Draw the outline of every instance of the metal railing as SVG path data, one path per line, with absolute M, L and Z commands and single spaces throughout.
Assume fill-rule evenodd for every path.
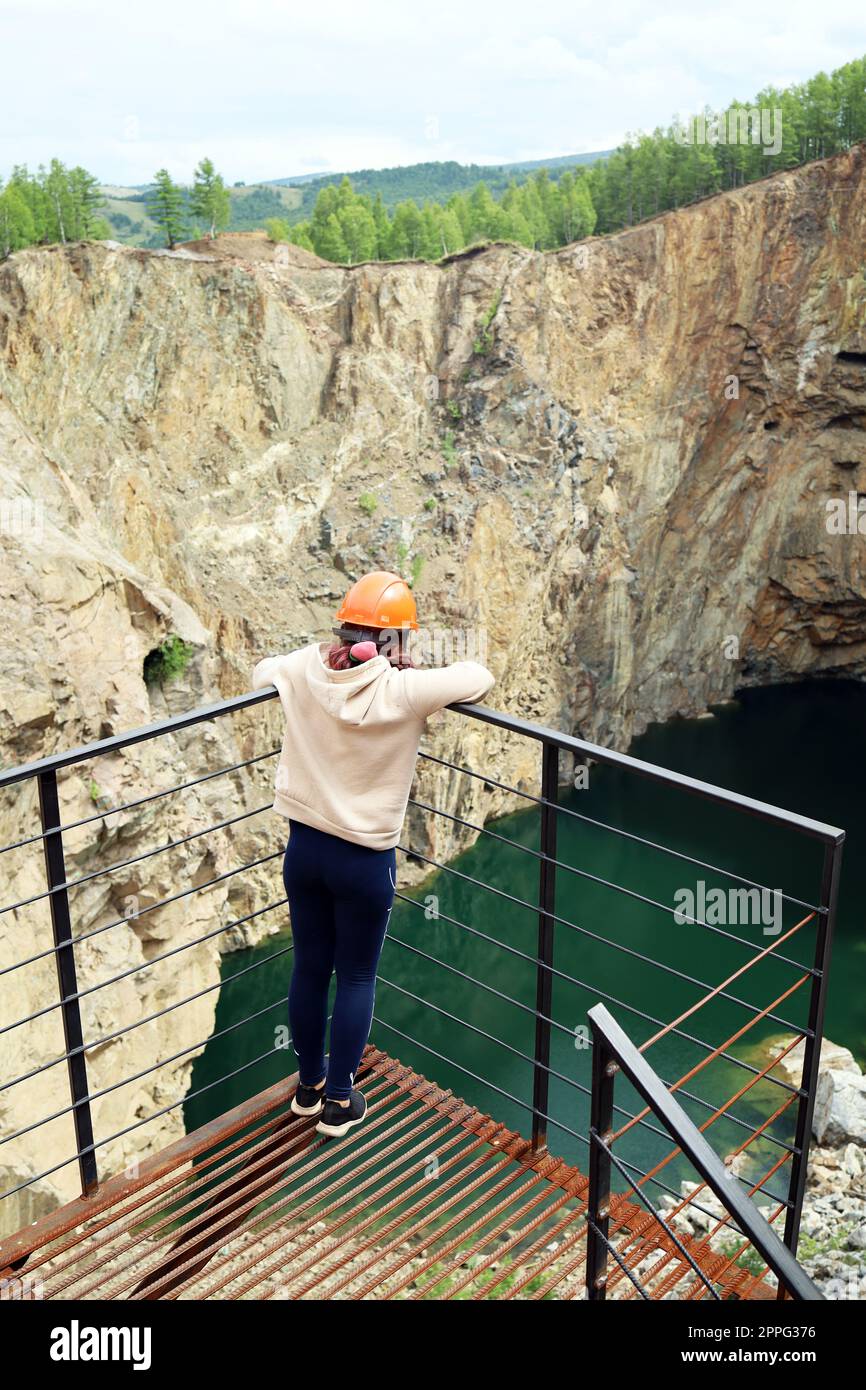
M 533 1066 L 533 1097 L 531 1107 L 523 1098 L 498 1087 L 408 1034 L 402 1036 L 486 1086 L 491 1092 L 530 1111 L 534 1147 L 546 1144 L 548 1124 L 590 1149 L 590 1139 L 549 1111 L 548 1098 L 551 1077 L 588 1096 L 589 1088 L 550 1066 L 550 1046 L 553 1029 L 571 1033 L 573 1028 L 551 1016 L 551 988 L 554 981 L 565 981 L 622 1006 L 657 1028 L 641 1048 L 642 1052 L 671 1034 L 704 1051 L 704 1059 L 668 1086 L 709 1111 L 708 1125 L 725 1116 L 749 1132 L 741 1151 L 758 1138 L 776 1144 L 784 1152 L 765 1180 L 790 1162 L 787 1192 L 777 1200 L 785 1211 L 784 1244 L 796 1252 L 806 1182 L 808 1154 L 826 1007 L 828 971 L 838 898 L 844 830 L 528 721 L 479 706 L 457 705 L 451 707 L 497 728 L 538 743 L 540 795 L 534 796 L 477 771 L 423 753 L 431 762 L 505 790 L 539 809 L 538 862 L 538 897 L 534 905 L 477 880 L 467 879 L 480 889 L 537 912 L 538 926 L 535 1048 L 533 1058 L 520 1054 Z M 784 900 L 807 913 L 768 947 L 759 948 L 707 921 L 691 919 L 696 926 L 730 939 L 751 952 L 751 959 L 718 984 L 712 984 L 604 937 L 555 913 L 557 874 L 573 874 L 656 909 L 672 914 L 671 906 L 557 859 L 557 828 L 559 816 L 597 827 L 600 823 L 558 803 L 560 753 L 570 754 L 577 764 L 596 763 L 794 833 L 822 845 L 822 861 L 817 904 L 787 893 Z M 572 931 L 703 991 L 700 1000 L 665 1022 L 601 989 L 597 980 L 582 980 L 554 966 L 554 944 L 558 934 Z M 720 1106 L 685 1088 L 685 1083 L 719 1058 L 739 1068 L 751 1077 L 733 1099 L 739 1099 L 761 1082 L 773 1083 L 786 1099 L 764 1124 L 753 1126 L 735 1115 L 729 1101 Z M 753 968 L 772 959 L 796 970 L 796 982 L 763 1008 L 750 1005 L 729 988 Z M 760 1069 L 728 1050 L 756 1023 L 768 1020 L 782 1025 L 795 1036 L 774 1061 Z M 749 1010 L 750 1021 L 716 1046 L 682 1027 L 683 1023 L 720 998 Z M 601 828 L 628 841 L 760 889 L 764 887 L 743 875 L 605 823 Z M 804 1044 L 800 1083 L 794 1087 L 772 1074 L 799 1041 Z M 798 1026 L 776 1010 L 800 989 L 808 989 L 807 1022 Z M 814 923 L 811 965 L 787 955 L 787 942 Z M 772 1138 L 771 1122 L 795 1105 L 794 1133 L 789 1143 Z M 448 875 L 460 872 L 403 844 L 404 852 Z M 461 921 L 453 924 L 500 949 L 515 949 Z M 653 1128 L 646 1118 L 624 1114 L 630 1127 Z M 450 1020 L 480 1035 L 468 1020 L 450 1015 Z M 480 834 L 501 839 L 483 825 L 470 826 Z M 643 1172 L 642 1176 L 669 1193 L 664 1183 Z M 485 982 L 471 978 L 472 987 L 489 989 Z M 516 1049 L 497 1039 L 490 1039 L 513 1053 Z M 447 966 L 458 977 L 465 973 Z M 427 805 L 424 810 L 444 814 Z
M 587 1219 L 586 1278 L 587 1299 L 591 1301 L 605 1300 L 610 1277 L 609 1254 L 643 1299 L 654 1296 L 637 1270 L 649 1247 L 658 1246 L 660 1229 L 690 1270 L 690 1297 L 721 1298 L 713 1273 L 727 1272 L 751 1248 L 778 1279 L 780 1293 L 797 1300 L 823 1300 L 823 1296 L 747 1194 L 740 1189 L 732 1174 L 607 1009 L 599 1003 L 588 1014 L 593 1034 L 593 1068 L 590 1134 L 590 1163 Z M 613 1154 L 615 1076 L 621 1069 L 651 1110 L 663 1123 L 679 1151 L 685 1154 L 745 1239 L 732 1253 L 723 1253 L 714 1272 L 699 1255 L 712 1249 L 710 1239 L 729 1223 L 720 1218 L 698 1247 L 686 1248 L 674 1222 L 689 1203 L 678 1203 L 667 1217 L 648 1200 L 641 1184 Z M 633 1226 L 621 1237 L 619 1249 L 613 1243 L 612 1220 L 619 1231 L 628 1225 L 621 1213 L 613 1215 L 612 1167 L 652 1217 L 649 1242 L 635 1241 Z M 650 1278 L 657 1282 L 669 1261 L 650 1259 Z
M 770 1135 L 770 1120 L 756 1127 L 738 1115 L 729 1101 L 720 1106 L 687 1087 L 692 1078 L 717 1059 L 735 1065 L 749 1077 L 734 1101 L 761 1082 L 773 1083 L 784 1099 L 777 1114 L 793 1109 L 796 1118 L 791 1142 L 773 1138 L 782 1155 L 770 1174 L 789 1164 L 787 1191 L 778 1200 L 785 1211 L 784 1246 L 796 1251 L 826 1003 L 827 976 L 838 893 L 843 832 L 830 826 L 483 706 L 454 705 L 453 712 L 539 746 L 539 795 L 425 752 L 427 766 L 446 768 L 450 776 L 476 778 L 539 811 L 538 849 L 518 843 L 489 828 L 413 798 L 413 814 L 443 817 L 471 833 L 515 846 L 537 861 L 538 891 L 534 901 L 482 882 L 408 844 L 399 847 L 411 858 L 534 915 L 536 923 L 535 952 L 524 951 L 466 921 L 444 916 L 460 932 L 527 965 L 535 972 L 534 1004 L 526 1003 L 399 938 L 393 943 L 521 1011 L 533 1021 L 531 1054 L 380 975 L 382 984 L 426 1010 L 418 1017 L 446 1019 L 519 1058 L 531 1071 L 531 1100 L 499 1086 L 431 1046 L 430 1039 L 407 1034 L 376 1012 L 379 1025 L 456 1067 L 476 1084 L 529 1112 L 533 1150 L 545 1149 L 550 1125 L 591 1149 L 590 1139 L 569 1123 L 573 1113 L 562 1106 L 551 1110 L 551 1080 L 563 1083 L 588 1099 L 589 1088 L 553 1065 L 552 1037 L 574 1028 L 554 1016 L 554 987 L 562 981 L 617 1004 L 616 996 L 557 964 L 557 943 L 566 933 L 664 973 L 667 979 L 702 995 L 667 1021 L 644 1009 L 624 1005 L 656 1029 L 641 1051 L 667 1036 L 681 1039 L 704 1054 L 698 1066 L 664 1085 L 710 1111 L 709 1125 L 722 1115 L 747 1132 L 745 1144 Z M 702 929 L 737 942 L 750 956 L 746 963 L 720 982 L 705 981 L 557 913 L 556 886 L 565 873 L 658 911 L 671 913 L 670 905 L 557 858 L 557 830 L 564 816 L 574 825 L 599 826 L 622 840 L 749 884 L 752 880 L 625 829 L 598 822 L 559 802 L 562 754 L 580 763 L 596 763 L 820 842 L 823 847 L 823 867 L 817 904 L 786 893 L 786 902 L 806 911 L 800 922 L 762 949 L 711 923 L 693 919 Z M 202 1051 L 206 1038 L 94 1092 L 88 1078 L 87 1053 L 270 963 L 273 955 L 147 1015 L 94 1037 L 84 1037 L 82 1000 L 174 956 L 181 970 L 186 951 L 286 905 L 281 882 L 269 904 L 80 989 L 75 952 L 83 944 L 127 923 L 125 916 L 76 933 L 69 892 L 270 810 L 271 799 L 112 865 L 68 878 L 64 837 L 117 815 L 277 757 L 278 747 L 203 773 L 195 778 L 63 825 L 57 772 L 232 715 L 278 697 L 271 686 L 0 773 L 0 793 L 28 781 L 37 783 L 41 830 L 0 849 L 0 855 L 42 844 L 46 890 L 11 903 L 0 902 L 0 917 L 41 901 L 49 907 L 53 946 L 17 960 L 0 973 L 4 976 L 54 955 L 57 979 L 57 1000 L 0 1026 L 0 1037 L 60 1011 L 64 1051 L 15 1077 L 0 1075 L 0 1090 L 6 1090 L 65 1063 L 70 1104 L 0 1137 L 0 1147 L 67 1114 L 74 1124 L 75 1153 L 0 1194 L 4 1199 L 77 1161 L 82 1195 L 93 1192 L 100 1182 L 98 1151 L 202 1093 L 251 1069 L 273 1053 L 272 1047 L 207 1085 L 104 1137 L 94 1137 L 92 1105 L 110 1092 Z M 759 1069 L 730 1050 L 759 1021 L 781 1023 L 805 1044 L 800 1085 L 791 1085 L 772 1075 L 776 1062 Z M 770 959 L 795 969 L 797 980 L 762 1008 L 740 997 L 737 985 L 747 971 Z M 685 1024 L 701 1009 L 721 999 L 749 1012 L 749 1022 L 720 1043 L 696 1035 Z M 281 848 L 147 904 L 139 917 L 282 858 Z M 779 1011 L 797 990 L 808 990 L 808 1020 L 798 1027 Z M 811 964 L 790 957 L 788 942 L 814 923 Z M 286 1003 L 283 990 L 267 1007 L 232 1023 L 225 1033 L 248 1026 Z M 622 1111 L 628 1127 L 663 1133 L 644 1116 Z M 420 905 L 411 894 L 397 893 L 408 904 Z M 654 1174 L 641 1175 L 664 1188 Z

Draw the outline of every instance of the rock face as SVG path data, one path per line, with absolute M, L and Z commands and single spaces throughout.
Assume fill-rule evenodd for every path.
M 834 1044 L 825 1038 L 822 1042 L 819 1074 L 812 1125 L 813 1134 L 819 1145 L 833 1147 L 853 1142 L 866 1147 L 866 1077 L 849 1049 Z M 800 1086 L 805 1046 L 801 1041 L 778 1061 L 778 1074 L 790 1084 Z M 770 1055 L 778 1055 L 786 1045 L 785 1040 L 770 1049 Z
M 866 476 L 866 151 L 860 148 L 607 237 L 545 254 L 499 245 L 444 262 L 336 267 L 252 235 L 160 254 L 100 243 L 29 249 L 0 265 L 0 583 L 6 644 L 0 683 L 0 732 L 7 766 L 246 689 L 254 661 L 327 632 L 347 581 L 367 567 L 415 568 L 422 622 L 476 645 L 498 677 L 492 704 L 621 747 L 651 721 L 700 712 L 741 686 L 814 674 L 862 676 L 866 662 L 866 594 L 859 536 L 828 531 L 826 503 L 856 495 Z M 122 919 L 79 949 L 79 988 L 142 966 L 88 1004 L 87 1038 L 100 1037 L 216 982 L 220 949 L 254 939 L 281 917 L 276 910 L 153 966 L 152 957 L 246 916 L 278 895 L 273 862 L 167 907 L 144 911 L 167 895 L 279 849 L 281 828 L 265 813 L 75 890 L 75 930 L 87 933 Z M 99 1135 L 110 1135 L 157 1108 L 164 1117 L 101 1150 L 108 1169 L 126 1163 L 144 1138 L 160 1145 L 177 1133 L 192 1057 L 213 1026 L 214 989 L 176 1013 L 98 1047 L 88 1060 L 95 1090 L 187 1047 L 176 1063 L 96 1102 Z M 276 742 L 278 711 L 265 706 L 62 777 L 63 819 L 76 820 L 252 756 Z M 268 803 L 270 763 L 90 823 L 66 838 L 67 872 L 76 877 Z M 450 715 L 432 731 L 437 752 L 471 766 L 495 763 L 499 781 L 536 788 L 536 750 Z M 63 1066 L 0 1094 L 3 1134 L 67 1105 Z M 474 821 L 506 808 L 504 793 L 425 768 L 420 798 Z M 55 1166 L 71 1151 L 69 1115 L 2 1148 L 6 1171 L 24 1175 Z M 0 980 L 0 1012 L 9 1022 L 54 1001 L 53 961 L 47 957 Z M 44 901 L 0 918 L 3 966 L 51 947 Z M 44 1066 L 62 1050 L 58 1013 L 9 1033 L 17 1073 Z M 143 658 L 174 632 L 194 646 L 184 679 L 157 690 L 142 681 Z M 0 794 L 0 844 L 38 832 L 33 785 Z M 6 904 L 43 890 L 38 843 L 7 855 Z M 458 843 L 453 822 L 411 814 L 406 839 L 422 853 L 443 857 Z M 65 1167 L 44 1180 L 45 1203 L 75 1192 L 75 1170 Z
M 866 1299 L 866 1078 L 849 1050 L 825 1039 L 822 1043 L 809 1165 L 800 1226 L 798 1259 L 826 1299 L 848 1301 Z M 661 1209 L 671 1214 L 676 1228 L 690 1235 L 709 1235 L 710 1248 L 729 1255 L 737 1250 L 729 1230 L 717 1228 L 724 1211 L 717 1198 L 696 1182 L 681 1181 L 679 1198 L 665 1194 L 660 1200 Z M 792 1039 L 784 1036 L 768 1046 L 765 1061 L 778 1056 L 776 1076 L 794 1086 L 801 1085 L 804 1042 L 788 1049 Z M 744 1149 L 727 1160 L 732 1171 L 750 1185 L 766 1178 L 766 1165 Z M 784 1233 L 786 1213 L 760 1193 L 753 1197 L 764 1219 L 773 1223 L 780 1236 Z M 757 1273 L 762 1263 L 754 1251 L 739 1256 L 736 1263 Z M 681 1198 L 694 1195 L 697 1201 L 680 1212 Z M 775 1287 L 775 1276 L 767 1274 L 768 1282 Z
M 811 1150 L 808 1181 L 802 1218 L 799 1258 L 826 1298 L 837 1300 L 866 1300 L 866 1078 L 850 1051 L 823 1043 L 813 1122 L 813 1135 L 818 1145 Z

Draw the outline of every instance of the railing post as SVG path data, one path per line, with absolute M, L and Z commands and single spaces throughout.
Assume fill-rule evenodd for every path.
M 59 886 L 66 882 L 56 771 L 52 769 L 38 774 L 39 800 L 46 874 L 49 890 L 49 901 L 62 1015 L 70 1093 L 73 1104 L 73 1115 L 82 1195 L 88 1196 L 99 1185 L 93 1138 L 86 1061 L 83 1049 L 83 1039 L 67 888 Z
M 590 1123 L 588 1217 L 586 1251 L 586 1283 L 587 1299 L 593 1301 L 604 1300 L 606 1295 L 608 1252 L 605 1242 L 608 1237 L 610 1210 L 610 1186 L 611 1164 L 606 1144 L 612 1131 L 614 1082 L 617 1067 L 604 1039 L 593 1027 L 593 1054 Z
M 589 1228 L 587 1247 L 587 1297 L 597 1297 L 599 1243 L 607 1251 L 610 1165 L 616 1166 L 650 1214 L 705 1284 L 712 1285 L 724 1271 L 715 1267 L 708 1278 L 683 1243 L 642 1191 L 642 1184 L 656 1169 L 642 1175 L 641 1183 L 635 1183 L 612 1155 L 613 1078 L 620 1070 L 650 1110 L 661 1121 L 679 1151 L 690 1162 L 759 1257 L 797 1300 L 823 1301 L 823 1296 L 740 1183 L 683 1109 L 676 1098 L 602 1003 L 597 1004 L 587 1012 L 593 1033 L 593 1079 L 590 1136 L 590 1186 L 587 1211 L 599 1229 Z M 595 1173 L 592 1165 L 597 1156 L 602 1161 Z M 619 1265 L 619 1253 L 612 1251 Z M 653 1297 L 645 1288 L 644 1296 Z
M 820 901 L 820 905 L 827 910 L 820 914 L 817 927 L 814 966 L 816 973 L 812 981 L 808 1025 L 812 1033 L 805 1042 L 801 1089 L 806 1093 L 799 1100 L 794 1143 L 796 1151 L 792 1159 L 789 1187 L 789 1200 L 783 1240 L 792 1254 L 796 1254 L 807 1173 L 808 1156 L 823 1033 L 829 969 L 838 897 L 842 853 L 844 838 L 825 844 Z M 778 1298 L 784 1298 L 784 1291 L 780 1282 Z
M 559 748 L 545 740 L 542 747 L 540 850 L 543 857 L 540 861 L 535 1041 L 533 1091 L 532 1146 L 536 1152 L 547 1147 L 547 1128 L 552 1000 L 552 971 L 554 944 L 555 872 L 557 816 L 556 805 L 558 789 Z

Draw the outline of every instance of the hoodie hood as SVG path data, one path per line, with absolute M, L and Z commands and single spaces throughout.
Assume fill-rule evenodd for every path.
M 327 654 L 331 644 L 325 641 L 313 646 L 305 671 L 307 685 L 317 702 L 326 713 L 343 723 L 360 726 L 365 723 L 374 700 L 378 683 L 391 667 L 387 656 L 379 655 L 357 666 L 338 671 L 331 669 L 327 662 Z

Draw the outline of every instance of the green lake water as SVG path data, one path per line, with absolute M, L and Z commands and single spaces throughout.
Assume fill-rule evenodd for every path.
M 749 959 L 746 947 L 592 880 L 609 880 L 671 907 L 680 888 L 738 883 L 627 839 L 604 827 L 620 828 L 815 904 L 819 896 L 822 850 L 818 843 L 628 774 L 593 766 L 588 790 L 560 792 L 563 806 L 604 825 L 559 816 L 557 858 L 581 873 L 558 872 L 556 913 L 571 924 L 557 927 L 554 966 L 580 983 L 557 977 L 553 991 L 550 1097 L 550 1148 L 585 1168 L 591 1054 L 580 1033 L 588 1008 L 601 999 L 638 1044 Z M 534 1032 L 535 968 L 536 912 L 441 871 L 396 901 L 382 958 L 371 1041 L 524 1134 L 529 1134 Z M 837 825 L 848 831 L 825 1033 L 866 1063 L 866 936 L 864 932 L 866 688 L 853 682 L 810 683 L 747 692 L 713 718 L 651 727 L 629 750 L 634 756 Z M 213 1040 L 195 1064 L 184 1120 L 190 1130 L 296 1069 L 293 1052 L 273 1049 L 274 1026 L 284 1023 L 291 955 L 286 932 L 249 951 L 226 956 Z M 538 809 L 533 807 L 487 825 L 514 845 L 484 835 L 450 867 L 516 898 L 535 901 L 538 884 Z M 783 962 L 768 959 L 729 987 L 741 1002 L 722 998 L 684 1022 L 682 1029 L 716 1047 L 749 1021 L 749 1004 L 764 1008 L 792 985 L 802 972 Z M 806 1022 L 809 997 L 804 987 L 728 1049 L 735 1057 L 757 1064 L 767 1040 Z M 719 1153 L 743 1142 L 745 1124 L 764 1120 L 785 1094 L 761 1081 L 710 1132 Z M 692 1068 L 707 1051 L 685 1037 L 669 1035 L 648 1050 L 648 1060 L 668 1082 Z M 713 1105 L 727 1098 L 750 1079 L 733 1061 L 719 1059 L 700 1072 L 687 1091 Z M 643 1168 L 671 1147 L 663 1138 L 639 1127 L 617 1151 Z M 810 923 L 780 949 L 793 960 L 811 965 L 815 926 Z M 757 926 L 724 928 L 760 950 L 776 939 Z M 615 1099 L 627 1112 L 637 1109 L 631 1088 L 619 1079 Z M 793 1106 L 770 1131 L 780 1139 L 793 1137 Z M 802 908 L 785 903 L 783 931 L 807 915 Z M 682 1099 L 698 1124 L 710 1113 L 699 1099 Z M 437 895 L 440 919 L 430 919 L 418 904 Z M 779 1152 L 769 1142 L 755 1151 L 767 1168 Z M 218 1081 L 263 1053 L 264 1058 L 225 1082 Z M 233 1023 L 261 1011 L 253 1022 L 224 1033 Z M 665 1180 L 674 1187 L 679 1173 L 671 1164 Z M 476 935 L 446 921 L 447 916 L 468 924 Z M 229 981 L 253 963 L 270 962 Z M 460 979 L 457 969 L 481 984 Z

